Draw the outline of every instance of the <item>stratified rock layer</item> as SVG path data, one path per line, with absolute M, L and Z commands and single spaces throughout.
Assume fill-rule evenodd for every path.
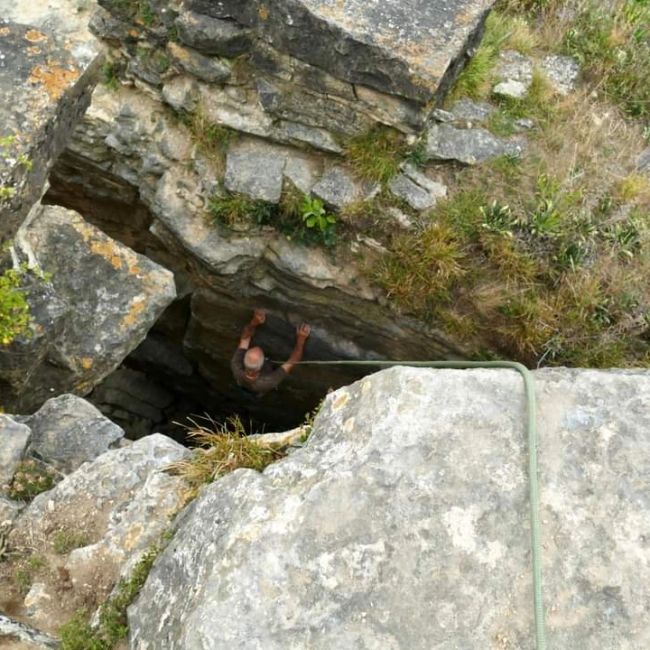
M 437 371 L 400 368 L 377 373 L 329 396 L 306 447 L 260 473 L 242 469 L 207 487 L 179 522 L 177 535 L 155 566 L 129 615 L 131 650 L 335 649 L 430 650 L 534 647 L 530 560 L 524 394 L 520 376 L 510 371 Z M 650 510 L 650 372 L 552 370 L 535 372 L 539 409 L 544 581 L 549 647 L 636 650 L 649 647 L 650 555 L 648 541 Z

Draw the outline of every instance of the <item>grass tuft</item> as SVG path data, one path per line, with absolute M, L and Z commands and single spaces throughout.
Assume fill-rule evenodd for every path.
M 399 167 L 402 160 L 407 154 L 407 148 L 402 134 L 386 127 L 376 127 L 362 135 L 349 140 L 345 148 L 345 154 L 348 161 L 359 176 L 366 180 L 382 183 L 386 183 L 399 172 Z
M 187 434 L 198 446 L 190 458 L 176 462 L 168 468 L 171 473 L 181 476 L 189 486 L 188 499 L 194 498 L 200 487 L 238 468 L 247 468 L 261 471 L 268 465 L 284 455 L 281 451 L 248 438 L 243 423 L 237 415 L 219 425 L 207 417 L 207 426 L 193 422 L 191 427 L 187 427 Z

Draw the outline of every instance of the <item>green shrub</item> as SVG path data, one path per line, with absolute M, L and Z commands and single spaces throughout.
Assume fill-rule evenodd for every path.
M 34 459 L 28 459 L 20 462 L 8 488 L 8 493 L 11 499 L 26 501 L 30 501 L 39 494 L 52 488 L 58 480 L 59 476 L 54 470 L 43 463 Z
M 336 217 L 327 213 L 323 202 L 319 199 L 305 196 L 302 206 L 302 219 L 307 228 L 313 229 L 319 233 L 325 243 L 329 242 L 334 236 L 334 232 L 336 221 Z
M 22 269 L 8 269 L 0 277 L 0 345 L 9 345 L 19 336 L 28 334 L 31 319 L 29 306 L 22 286 L 25 273 Z

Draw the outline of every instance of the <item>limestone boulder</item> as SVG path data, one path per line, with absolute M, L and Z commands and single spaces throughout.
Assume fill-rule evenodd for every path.
M 32 433 L 29 427 L 22 423 L 18 422 L 8 415 L 0 414 L 0 493 L 3 489 L 3 486 L 8 484 L 11 480 L 15 472 L 18 465 L 24 456 L 30 441 Z
M 102 415 L 100 411 L 87 401 L 74 395 L 65 394 L 48 400 L 36 413 L 25 419 L 25 423 L 31 430 L 32 434 L 28 452 L 34 455 L 65 473 L 70 473 L 83 463 L 92 460 L 109 449 L 118 445 L 124 435 L 124 431 L 118 426 Z
M 429 160 L 454 160 L 473 166 L 503 155 L 521 156 L 524 150 L 524 142 L 519 139 L 506 140 L 497 137 L 485 129 L 481 128 L 460 128 L 447 124 L 434 124 L 428 129 L 426 137 L 426 155 Z
M 31 412 L 40 406 L 48 397 L 67 392 L 84 394 L 119 365 L 127 354 L 139 344 L 162 311 L 176 297 L 174 279 L 170 272 L 107 236 L 72 211 L 52 206 L 38 206 L 17 235 L 15 244 L 27 261 L 45 272 L 45 276 L 35 282 L 34 296 L 53 296 L 52 300 L 30 300 L 35 308 L 35 338 L 19 341 L 0 358 L 0 383 L 3 387 L 3 406 L 10 412 Z M 56 305 L 56 313 L 49 317 L 52 307 Z
M 2 54 L 0 71 L 0 242 L 10 239 L 35 202 L 42 194 L 47 174 L 72 134 L 73 127 L 88 107 L 92 90 L 97 80 L 97 72 L 102 59 L 97 41 L 81 28 L 77 14 L 70 18 L 63 29 L 59 29 L 65 21 L 60 19 L 61 5 L 70 9 L 68 0 L 53 0 L 47 3 L 16 3 L 3 0 L 0 4 L 0 50 Z
M 15 614 L 42 630 L 53 632 L 81 606 L 91 611 L 107 597 L 119 577 L 127 574 L 148 547 L 158 541 L 183 503 L 181 479 L 163 471 L 171 464 L 183 458 L 190 452 L 166 436 L 155 434 L 141 439 L 126 447 L 108 451 L 67 476 L 52 489 L 37 496 L 18 517 L 9 536 L 9 543 L 14 548 L 37 548 L 43 562 L 51 567 L 51 571 L 43 572 L 25 600 L 19 597 Z M 0 600 L 5 601 L 10 595 L 11 585 L 6 581 L 0 591 Z
M 524 390 L 518 373 L 505 370 L 452 371 L 398 368 L 380 372 L 329 395 L 306 445 L 260 473 L 241 469 L 206 488 L 180 519 L 174 540 L 156 563 L 137 601 L 129 608 L 130 649 L 206 650 L 312 648 L 441 650 L 534 647 Z M 650 371 L 587 371 L 559 369 L 535 372 L 539 411 L 539 460 L 544 582 L 549 647 L 639 650 L 650 643 L 647 608 L 650 597 L 650 561 L 647 541 L 650 506 Z

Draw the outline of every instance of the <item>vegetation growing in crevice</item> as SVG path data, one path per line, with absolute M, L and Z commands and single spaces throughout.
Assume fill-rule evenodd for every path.
M 176 462 L 170 466 L 169 471 L 182 477 L 188 485 L 188 499 L 194 498 L 201 487 L 238 468 L 247 468 L 262 471 L 267 465 L 284 456 L 282 451 L 271 446 L 263 444 L 247 437 L 245 428 L 239 416 L 234 416 L 221 425 L 209 419 L 205 425 L 193 422 L 192 426 L 187 428 L 187 435 L 198 445 L 190 458 Z
M 128 629 L 126 611 L 129 605 L 134 601 L 144 584 L 154 562 L 166 545 L 166 537 L 164 534 L 158 543 L 152 545 L 142 556 L 130 573 L 129 577 L 120 581 L 111 596 L 99 609 L 99 626 L 95 629 L 90 625 L 88 611 L 79 611 L 66 623 L 60 627 L 58 632 L 61 640 L 60 650 L 111 650 L 128 635 Z
M 350 139 L 345 146 L 345 155 L 348 162 L 361 179 L 382 183 L 385 183 L 398 173 L 401 160 L 406 156 L 408 150 L 402 134 L 395 130 L 385 127 L 376 127 L 364 134 Z
M 30 501 L 39 494 L 52 488 L 61 476 L 52 468 L 38 460 L 34 459 L 27 459 L 20 462 L 17 467 L 13 477 L 7 488 L 9 497 L 15 500 L 22 501 Z
M 337 239 L 337 220 L 335 216 L 327 212 L 323 202 L 316 198 L 305 195 L 288 183 L 283 192 L 279 203 L 275 204 L 260 200 L 255 200 L 243 194 L 225 192 L 220 195 L 213 195 L 208 201 L 208 212 L 215 223 L 222 223 L 232 228 L 245 228 L 252 225 L 273 227 L 290 239 L 308 245 L 322 245 L 329 248 L 335 246 Z
M 229 145 L 238 136 L 238 132 L 226 127 L 213 123 L 209 118 L 203 108 L 199 107 L 193 112 L 178 112 L 178 119 L 190 129 L 193 142 L 197 145 L 198 149 L 214 166 L 217 173 L 222 176 L 225 171 L 225 161 Z

